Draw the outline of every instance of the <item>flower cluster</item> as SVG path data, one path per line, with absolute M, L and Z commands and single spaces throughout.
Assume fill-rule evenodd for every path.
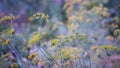
M 107 8 L 103 7 L 103 5 L 101 3 L 99 7 L 93 7 L 93 9 L 92 10 L 96 12 L 96 13 L 101 15 L 105 17 L 109 17 L 110 15 L 110 13 L 109 13 Z
M 116 54 L 120 53 L 120 48 L 116 47 L 118 46 L 108 45 L 103 45 L 105 46 L 101 46 L 101 48 L 105 49 L 108 55 L 111 55 L 116 53 Z
M 6 40 L 1 44 L 5 46 L 9 44 L 10 42 L 9 38 L 8 40 Z
M 56 45 L 57 45 L 61 42 L 60 41 L 59 39 L 55 39 L 51 40 L 51 46 Z
M 9 16 L 5 16 L 0 19 L 0 23 L 1 23 L 8 20 L 14 20 L 15 18 L 11 13 Z
M 31 59 L 35 59 L 33 58 L 37 57 L 38 53 L 33 53 L 29 55 L 28 58 Z
M 35 14 L 31 17 L 30 16 L 29 20 L 38 19 L 45 20 L 47 23 L 48 21 L 49 16 L 44 14 L 45 13 L 37 13 Z
M 12 63 L 12 68 L 18 68 L 18 64 L 16 63 Z
M 114 35 L 120 35 L 120 29 L 118 29 L 114 31 Z
M 70 24 L 68 24 L 68 29 L 71 31 L 76 30 L 74 29 L 79 27 L 80 26 L 76 23 L 77 24 L 72 23 Z
M 80 54 L 79 56 L 80 52 L 80 50 L 76 48 L 72 48 L 74 47 L 70 48 L 62 48 L 60 51 L 60 58 L 63 59 L 71 59 L 80 58 Z
M 38 33 L 34 35 L 29 39 L 28 44 L 29 45 L 34 44 L 40 42 L 41 37 L 40 33 Z
M 14 34 L 15 30 L 12 28 L 9 32 L 9 34 L 12 34 L 10 35 Z

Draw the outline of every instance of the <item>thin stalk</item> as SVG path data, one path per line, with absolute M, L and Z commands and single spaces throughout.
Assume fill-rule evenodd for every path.
M 81 62 L 79 57 L 79 68 L 82 68 Z
M 57 62 L 51 55 L 52 54 L 50 54 L 42 47 L 41 47 L 47 54 L 49 56 L 53 59 L 51 60 L 55 60 L 54 61 L 58 66 L 60 66 Z
M 45 56 L 48 58 L 50 58 L 50 60 L 54 63 L 50 57 L 48 56 L 39 48 L 39 49 L 44 55 Z
M 18 63 L 21 68 L 24 68 L 22 64 L 21 58 L 20 58 L 18 53 L 16 49 L 14 48 L 12 44 L 7 45 L 9 46 L 10 50 L 14 53 Z
M 90 68 L 91 68 L 91 61 L 90 54 L 88 52 L 89 58 L 89 62 Z
M 62 55 L 61 51 L 60 53 L 62 46 L 59 50 L 61 58 L 60 63 L 61 61 L 61 68 L 63 68 L 63 60 Z
M 84 59 L 83 61 L 84 57 L 83 59 L 83 53 L 81 59 L 82 57 L 82 66 L 81 67 L 83 68 L 84 66 Z
M 75 59 L 75 68 L 78 68 L 77 63 L 77 59 Z
M 71 67 L 74 68 L 74 66 L 71 60 L 70 61 Z
M 105 68 L 105 66 L 107 62 L 109 59 L 109 58 L 108 56 L 108 60 L 106 60 L 102 67 L 103 68 Z

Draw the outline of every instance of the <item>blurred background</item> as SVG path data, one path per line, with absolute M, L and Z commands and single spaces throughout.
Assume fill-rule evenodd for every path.
M 20 46 L 16 46 L 16 49 L 23 50 L 25 49 L 23 48 L 28 46 L 27 45 L 28 41 L 33 34 L 38 31 L 44 32 L 48 32 L 45 35 L 43 40 L 41 41 L 44 43 L 49 42 L 49 40 L 56 38 L 56 36 L 62 35 L 63 36 L 71 35 L 75 33 L 87 34 L 90 41 L 90 43 L 84 45 L 96 45 L 100 46 L 105 45 L 113 45 L 119 47 L 120 47 L 120 0 L 0 0 L 0 18 L 11 14 L 15 16 L 15 20 L 12 21 L 12 28 L 16 29 L 15 30 L 15 33 L 18 41 L 15 43 Z M 2 42 L 5 38 L 6 40 L 6 32 L 3 31 L 8 30 L 11 28 L 9 21 L 4 22 L 6 23 L 0 23 L 0 42 Z M 48 20 L 49 18 L 48 24 L 46 21 L 42 21 L 42 23 L 41 24 L 41 20 L 34 20 L 33 21 L 32 16 L 37 13 L 44 13 L 44 14 L 49 16 Z M 78 24 L 79 27 L 76 30 L 77 25 L 73 25 L 75 28 L 73 32 L 70 32 L 68 27 L 67 26 L 71 23 Z M 1 59 L 0 64 L 1 68 L 9 68 L 7 67 L 6 66 L 6 61 L 2 60 Z M 114 34 L 116 30 L 118 31 L 117 34 L 118 35 Z M 1 49 L 0 51 L 4 51 L 2 49 L 2 47 L 0 47 Z M 102 13 L 99 13 L 99 12 L 106 11 Z M 80 46 L 76 46 L 74 47 L 78 47 Z M 22 54 L 21 50 L 20 53 Z M 25 53 L 24 55 L 21 56 L 25 56 Z M 98 9 L 100 8 L 101 8 L 103 9 Z M 94 65 L 93 68 L 95 68 Z M 99 8 L 97 9 L 98 6 Z M 80 17 L 83 16 L 85 17 Z M 3 54 L 2 52 L 1 55 Z M 89 22 L 89 26 L 88 24 Z

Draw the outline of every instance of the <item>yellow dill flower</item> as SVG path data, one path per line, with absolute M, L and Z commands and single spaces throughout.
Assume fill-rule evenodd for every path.
M 120 33 L 120 29 L 118 29 L 114 31 L 114 35 L 119 35 Z
M 65 36 L 57 36 L 57 38 L 61 39 L 65 38 Z
M 76 48 L 72 48 L 74 47 L 70 48 L 64 48 L 60 50 L 60 58 L 70 58 L 71 59 L 80 58 L 79 53 L 80 55 L 80 50 L 79 50 Z
M 40 37 L 41 38 L 39 33 L 36 34 L 29 39 L 28 44 L 34 44 L 40 41 Z
M 29 59 L 33 59 L 34 58 L 39 54 L 35 52 L 35 53 L 30 54 L 28 57 Z
M 45 13 L 37 13 L 33 15 L 33 18 L 38 19 L 40 18 L 41 20 L 45 19 L 47 23 L 48 21 L 49 16 L 44 14 Z
M 69 48 L 69 50 L 72 54 L 73 51 L 75 54 L 75 52 L 79 52 L 77 48 L 71 47 L 73 48 Z
M 57 45 L 61 42 L 60 41 L 59 39 L 55 39 L 51 40 L 51 46 L 56 45 Z
M 64 56 L 65 58 L 69 58 L 70 56 L 70 52 L 66 51 L 65 53 L 64 51 Z
M 108 55 L 116 54 L 117 52 L 117 54 L 120 53 L 120 48 L 116 46 L 110 45 L 105 45 L 100 47 L 106 51 Z
M 13 63 L 12 66 L 12 68 L 18 68 L 18 64 L 17 63 Z
M 14 20 L 15 18 L 11 13 L 9 16 L 5 16 L 0 19 L 0 23 L 1 23 L 8 20 Z
M 32 61 L 31 64 L 35 64 L 36 63 Z
M 66 48 L 64 48 L 60 50 L 60 56 L 61 60 L 63 58 L 70 58 L 70 53 L 68 49 Z
M 40 18 L 41 13 L 37 13 L 33 15 L 33 18 L 37 19 Z
M 10 40 L 5 40 L 2 44 L 3 46 L 4 44 L 4 46 L 9 44 L 10 42 Z
M 73 49 L 73 47 L 68 49 L 70 53 L 70 58 L 73 58 L 74 59 L 79 57 L 80 50 L 78 50 L 78 49 L 74 47 Z
M 64 48 L 60 50 L 60 53 L 64 53 L 66 50 L 66 48 Z
M 41 13 L 41 18 L 40 16 L 41 20 L 45 18 L 45 14 L 43 13 Z
M 14 34 L 15 30 L 12 28 L 9 32 L 9 34 Z
M 108 49 L 117 49 L 118 47 L 111 45 L 103 45 L 105 46 L 101 46 L 101 48 Z

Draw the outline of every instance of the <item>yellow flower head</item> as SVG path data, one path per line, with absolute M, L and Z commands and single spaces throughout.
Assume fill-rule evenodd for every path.
M 14 20 L 15 18 L 11 13 L 9 16 L 5 16 L 0 19 L 0 23 L 1 23 L 8 20 Z
M 120 29 L 118 29 L 114 31 L 114 35 L 119 35 L 120 33 Z
M 33 59 L 33 58 L 37 57 L 38 53 L 33 53 L 28 56 L 29 59 Z
M 34 44 L 40 41 L 41 37 L 39 33 L 36 34 L 29 39 L 28 44 Z
M 70 51 L 69 53 L 68 51 L 64 53 L 64 57 L 67 58 L 71 57 L 70 56 Z
M 65 36 L 57 36 L 57 38 L 61 39 L 65 38 Z
M 14 34 L 15 30 L 12 28 L 9 32 L 9 34 Z
M 79 57 L 79 53 L 80 51 L 76 48 L 64 48 L 60 50 L 60 58 L 67 58 L 74 59 Z
M 9 44 L 10 42 L 10 40 L 6 40 L 1 44 L 5 46 Z
M 60 56 L 61 60 L 63 58 L 70 58 L 70 53 L 68 49 L 64 48 L 63 49 L 62 48 L 60 52 Z
M 38 19 L 40 18 L 41 20 L 45 19 L 47 23 L 48 21 L 49 16 L 44 14 L 45 13 L 37 13 L 33 15 L 33 18 Z
M 18 64 L 17 63 L 13 63 L 12 66 L 12 68 L 18 68 Z
M 78 24 L 70 23 L 72 24 L 68 24 L 68 29 L 71 31 L 78 27 Z
M 53 39 L 51 42 L 51 46 L 53 45 L 57 45 L 61 42 L 60 41 L 59 39 Z

